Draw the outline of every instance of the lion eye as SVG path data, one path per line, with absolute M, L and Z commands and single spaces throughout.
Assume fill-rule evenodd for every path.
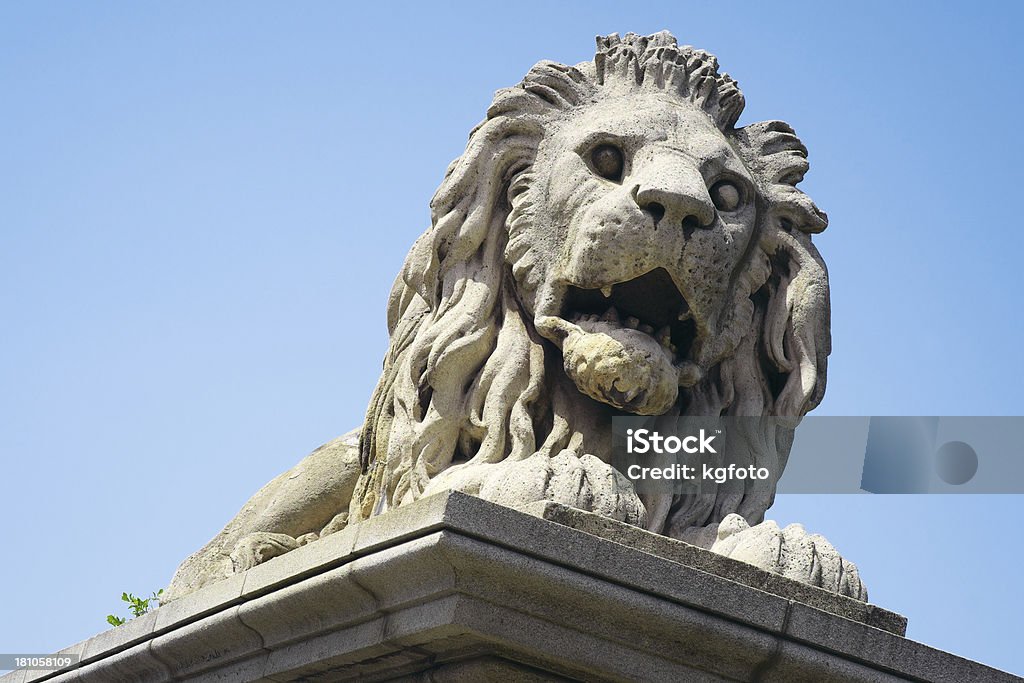
M 742 195 L 740 189 L 730 181 L 724 180 L 716 183 L 710 189 L 710 196 L 716 208 L 720 211 L 731 212 L 736 210 L 740 206 Z
M 622 151 L 618 148 L 610 144 L 602 144 L 594 149 L 591 155 L 591 163 L 597 174 L 609 180 L 617 182 L 621 180 L 624 168 L 624 161 Z

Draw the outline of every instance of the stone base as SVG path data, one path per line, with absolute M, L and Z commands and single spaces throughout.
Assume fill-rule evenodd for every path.
M 61 652 L 82 656 L 79 668 L 61 672 L 14 672 L 0 679 L 0 683 L 206 680 L 227 681 L 875 681 L 1018 682 L 1022 679 L 903 638 L 907 620 L 891 612 L 799 584 L 677 541 L 552 503 L 539 503 L 522 513 L 461 494 L 447 492 L 364 522 L 195 593 Z

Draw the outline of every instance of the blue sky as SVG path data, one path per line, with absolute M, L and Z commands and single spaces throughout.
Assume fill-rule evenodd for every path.
M 591 59 L 596 33 L 672 31 L 682 41 L 710 50 L 740 83 L 749 102 L 741 123 L 779 117 L 791 123 L 811 150 L 811 171 L 803 187 L 831 217 L 831 227 L 817 240 L 832 279 L 834 348 L 823 415 L 1021 415 L 1024 335 L 1019 297 L 1024 236 L 1019 217 L 1021 139 L 1013 126 L 1021 108 L 1018 3 L 660 3 L 628 8 L 622 3 L 433 4 L 333 3 L 0 3 L 0 456 L 5 464 L 0 509 L 8 533 L 0 568 L 0 652 L 52 651 L 102 630 L 122 591 L 146 593 L 166 584 L 178 562 L 209 539 L 259 487 L 317 445 L 359 424 L 386 348 L 384 300 L 407 249 L 429 223 L 428 200 L 498 88 L 513 85 L 540 58 L 572 63 Z M 913 639 L 1024 674 L 1019 637 L 1024 601 L 1016 581 L 1021 563 L 1021 496 L 793 496 L 782 498 L 768 516 L 823 533 L 860 566 L 873 602 L 908 615 Z

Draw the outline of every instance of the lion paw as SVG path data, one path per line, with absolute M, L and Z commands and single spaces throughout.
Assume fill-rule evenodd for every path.
M 244 571 L 290 551 L 310 541 L 308 534 L 298 539 L 285 534 L 262 532 L 258 532 L 245 536 L 235 546 L 230 555 L 235 573 Z
M 480 487 L 479 497 L 510 507 L 519 508 L 536 501 L 548 500 L 642 527 L 646 524 L 647 513 L 631 484 L 618 470 L 592 455 L 577 456 L 568 450 L 553 457 L 538 453 L 523 460 L 505 463 L 498 473 L 489 477 Z
M 809 533 L 799 524 L 792 524 L 782 529 L 773 521 L 766 521 L 751 528 L 740 515 L 730 514 L 719 525 L 717 539 L 711 548 L 713 552 L 742 561 L 773 573 L 862 601 L 867 601 L 867 591 L 854 564 L 843 558 L 823 536 Z

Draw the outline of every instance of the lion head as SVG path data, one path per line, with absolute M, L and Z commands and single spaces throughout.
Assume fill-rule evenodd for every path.
M 480 493 L 491 474 L 529 460 L 610 460 L 610 418 L 616 415 L 723 415 L 789 417 L 789 429 L 823 397 L 830 341 L 827 273 L 810 237 L 826 227 L 827 217 L 796 186 L 807 172 L 806 150 L 787 123 L 773 121 L 735 127 L 744 103 L 738 86 L 707 52 L 679 46 L 669 33 L 599 37 L 595 61 L 572 66 L 542 61 L 515 87 L 498 91 L 484 121 L 472 131 L 465 154 L 452 164 L 431 203 L 432 227 L 416 241 L 390 294 L 387 318 L 390 337 L 383 373 L 369 406 L 361 438 L 362 475 L 351 508 L 352 520 L 365 518 L 445 487 Z M 753 524 L 763 518 L 772 496 L 703 494 L 644 501 L 644 509 L 625 515 L 628 520 L 676 536 L 737 511 Z M 760 434 L 761 458 L 784 465 L 791 433 Z

